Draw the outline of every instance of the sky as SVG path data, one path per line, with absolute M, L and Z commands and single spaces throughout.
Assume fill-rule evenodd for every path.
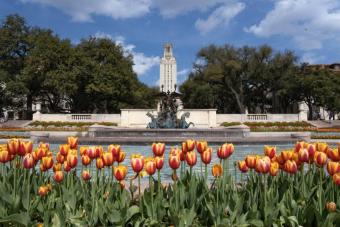
M 159 79 L 159 61 L 163 53 L 163 45 L 168 42 L 173 44 L 177 65 L 179 83 L 184 82 L 192 68 L 193 63 L 197 60 L 196 55 L 200 49 L 211 44 L 219 45 L 230 44 L 239 47 L 244 45 L 255 46 L 266 44 L 271 46 L 277 51 L 293 50 L 302 62 L 307 62 L 311 64 L 324 64 L 340 62 L 340 0 L 0 0 L 0 20 L 4 20 L 7 15 L 16 13 L 26 18 L 28 25 L 52 29 L 58 36 L 64 39 L 70 39 L 75 45 L 83 38 L 87 38 L 91 36 L 109 38 L 122 45 L 125 50 L 133 55 L 134 61 L 134 70 L 141 81 L 151 86 L 156 86 Z

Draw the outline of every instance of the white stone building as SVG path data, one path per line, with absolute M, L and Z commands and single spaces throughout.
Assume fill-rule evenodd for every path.
M 173 48 L 172 44 L 168 43 L 164 45 L 164 53 L 162 58 L 160 62 L 160 91 L 169 92 L 167 91 L 171 92 L 175 91 L 175 86 L 177 82 L 177 67 L 176 60 L 173 54 Z

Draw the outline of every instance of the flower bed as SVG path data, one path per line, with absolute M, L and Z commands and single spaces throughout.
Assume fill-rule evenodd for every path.
M 222 145 L 214 152 L 205 141 L 185 140 L 180 148 L 171 148 L 168 160 L 164 161 L 165 143 L 154 143 L 150 148 L 150 157 L 145 158 L 138 154 L 132 155 L 130 167 L 121 164 L 125 158 L 125 153 L 119 145 L 109 145 L 105 151 L 102 146 L 78 147 L 78 138 L 70 137 L 67 144 L 60 145 L 59 150 L 54 157 L 49 144 L 42 143 L 34 149 L 32 142 L 13 139 L 6 144 L 0 145 L 0 160 L 1 164 L 0 191 L 4 196 L 0 197 L 0 222 L 6 226 L 26 225 L 31 226 L 39 224 L 65 226 L 135 226 L 139 225 L 148 226 L 320 226 L 340 226 L 340 155 L 338 148 L 331 148 L 325 143 L 311 144 L 299 141 L 291 150 L 277 151 L 276 147 L 264 146 L 264 155 L 248 155 L 237 163 L 238 169 L 229 173 L 229 158 L 234 152 L 234 145 L 226 143 Z M 172 182 L 168 184 L 161 183 L 163 165 L 169 165 L 172 170 Z M 149 181 L 148 187 L 143 190 L 140 181 L 143 176 L 148 177 Z M 238 170 L 242 173 L 240 181 L 236 181 L 233 176 Z M 211 163 L 212 157 L 216 155 L 219 159 L 219 163 Z M 128 171 L 135 173 L 132 178 L 126 180 Z M 194 165 L 201 165 L 201 171 L 193 171 Z M 213 182 L 207 181 L 209 173 L 213 176 Z M 213 165 L 211 173 L 207 171 L 207 165 Z M 80 174 L 76 173 L 76 168 L 81 169 Z

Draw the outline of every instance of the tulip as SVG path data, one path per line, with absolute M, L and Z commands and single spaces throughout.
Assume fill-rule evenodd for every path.
M 165 151 L 165 144 L 163 143 L 153 143 L 152 146 L 152 150 L 155 156 L 163 156 L 163 155 Z
M 307 150 L 308 148 L 309 157 L 310 161 L 313 161 L 315 152 L 316 152 L 316 148 L 315 144 L 308 144 Z
M 25 154 L 30 153 L 31 153 L 33 148 L 33 144 L 32 141 L 20 141 L 19 145 L 18 154 L 18 155 L 23 156 L 25 156 Z
M 322 143 L 318 142 L 317 144 L 316 142 L 316 151 L 323 152 L 325 153 L 326 152 L 328 147 L 327 143 Z
M 327 170 L 329 174 L 329 175 L 333 176 L 335 174 L 340 172 L 340 164 L 338 162 L 330 161 L 327 164 Z
M 70 149 L 68 153 L 68 155 L 71 155 L 78 156 L 78 151 L 75 149 Z
M 53 172 L 60 171 L 62 170 L 62 166 L 61 163 L 55 163 L 53 166 Z
M 114 157 L 111 152 L 107 152 L 105 153 L 104 153 L 102 158 L 105 166 L 110 166 L 112 165 L 114 161 Z
M 43 157 L 42 160 L 42 164 L 45 170 L 47 170 L 53 167 L 53 158 L 48 156 L 47 157 Z
M 327 202 L 326 207 L 327 211 L 330 212 L 335 212 L 336 210 L 336 204 L 333 202 Z
M 236 162 L 238 163 L 239 170 L 244 173 L 248 171 L 249 168 L 248 167 L 245 161 L 240 161 Z
M 195 140 L 188 139 L 190 140 L 186 140 L 187 151 L 190 152 L 188 151 L 193 151 L 195 148 Z
M 91 177 L 89 171 L 85 170 L 82 172 L 82 179 L 85 181 L 87 181 L 91 179 Z
M 59 146 L 59 153 L 64 156 L 67 156 L 70 149 L 70 145 L 68 144 L 63 144 Z
M 256 164 L 256 156 L 254 155 L 247 155 L 245 159 L 246 164 L 248 168 L 253 169 L 255 168 Z
M 45 149 L 45 150 L 49 150 L 50 148 L 50 147 L 49 143 L 44 143 L 40 142 L 38 148 Z
M 287 160 L 284 165 L 284 167 L 285 171 L 291 174 L 295 174 L 297 171 L 297 165 L 295 161 Z
M 9 161 L 10 157 L 10 155 L 8 151 L 6 150 L 1 150 L 0 153 L 0 161 L 1 163 L 5 163 Z
M 44 197 L 48 192 L 48 187 L 44 186 L 40 186 L 38 192 L 41 197 Z
M 151 157 L 149 157 L 145 159 L 145 167 L 144 167 L 146 172 L 147 172 L 149 176 L 153 175 L 156 171 L 156 164 L 155 160 Z
M 67 157 L 67 164 L 72 168 L 76 167 L 78 161 L 77 156 L 72 154 L 68 154 Z
M 277 162 L 271 162 L 270 167 L 270 171 L 269 171 L 271 176 L 276 176 L 279 171 L 279 163 Z
M 207 165 L 210 164 L 212 157 L 212 149 L 210 148 L 208 148 L 202 152 L 201 155 L 201 159 L 203 163 Z
M 62 164 L 62 162 L 63 164 L 65 160 L 65 156 L 64 156 L 58 152 L 56 156 L 56 160 L 57 162 Z
M 186 161 L 189 166 L 192 167 L 196 164 L 197 160 L 197 156 L 195 152 L 193 151 L 189 151 L 186 155 Z
M 120 181 L 124 180 L 127 174 L 128 170 L 128 168 L 127 167 L 123 165 L 119 165 L 119 166 L 114 167 L 114 175 L 117 180 Z
M 208 147 L 208 146 L 206 141 L 197 141 L 196 144 L 196 148 L 198 152 L 198 153 L 202 154 L 204 150 L 205 151 Z
M 41 163 L 39 167 L 41 172 L 44 172 L 48 170 L 49 169 L 46 169 L 42 163 Z
M 64 176 L 62 171 L 56 171 L 54 174 L 54 180 L 58 183 L 59 183 L 63 180 Z
M 46 150 L 42 148 L 37 148 L 34 153 L 35 153 L 38 160 L 41 160 L 42 158 L 42 157 L 46 156 L 47 150 Z
M 77 149 L 78 143 L 78 138 L 76 137 L 71 137 L 73 136 L 69 137 L 68 138 L 68 143 L 71 149 Z
M 281 153 L 281 157 L 284 161 L 285 162 L 288 160 L 292 160 L 293 155 L 293 151 L 289 150 L 285 150 L 287 151 L 282 151 Z
M 270 157 L 264 156 L 266 157 L 258 158 L 256 161 L 256 163 L 255 170 L 260 173 L 264 173 L 264 174 L 269 172 L 270 168 L 270 164 L 271 162 L 269 158 Z
M 234 152 L 234 148 L 233 144 L 230 144 L 226 143 L 224 144 L 218 149 L 217 154 L 220 159 L 226 159 Z
M 333 181 L 336 185 L 340 185 L 340 173 L 337 173 L 333 175 Z
M 327 160 L 327 155 L 325 153 L 321 152 L 319 152 L 317 151 L 314 156 L 314 160 L 315 164 L 319 167 L 323 167 L 326 164 Z
M 88 155 L 87 151 L 88 149 L 88 147 L 86 146 L 82 146 L 78 149 L 80 150 L 80 154 L 81 156 L 86 155 Z
M 143 170 L 144 164 L 144 160 L 143 156 L 142 156 L 138 154 L 135 154 L 131 156 L 131 165 L 134 172 L 138 173 Z
M 158 170 L 162 169 L 162 168 L 164 164 L 164 156 L 161 157 L 157 156 L 155 157 L 156 167 Z
M 114 144 L 108 146 L 108 152 L 111 152 L 114 157 L 117 157 L 119 154 L 121 150 L 121 146 L 119 145 L 112 145 Z
M 96 147 L 92 146 L 90 147 L 89 147 L 87 151 L 88 155 L 91 159 L 97 159 L 95 158 L 99 157 L 100 153 L 99 155 L 99 151 Z
M 264 148 L 264 154 L 270 158 L 271 160 L 275 155 L 276 151 L 276 147 L 273 147 L 265 145 Z
M 222 166 L 219 164 L 214 164 L 212 168 L 212 174 L 214 177 L 218 177 L 222 176 L 223 172 Z
M 170 155 L 169 158 L 169 166 L 174 170 L 178 169 L 180 165 L 180 159 L 179 155 Z
M 10 139 L 7 144 L 7 148 L 8 152 L 12 155 L 16 155 L 18 153 L 19 149 L 20 141 L 19 139 L 13 139 L 15 138 L 11 139 Z
M 69 165 L 67 161 L 64 161 L 63 167 L 66 172 L 69 172 L 71 170 L 71 166 Z
M 307 149 L 303 148 L 301 148 L 298 152 L 298 158 L 301 163 L 306 162 L 310 161 L 309 160 L 309 153 Z
M 82 156 L 82 164 L 85 166 L 89 165 L 91 162 L 91 160 L 89 156 L 85 154 L 85 155 Z
M 34 167 L 34 161 L 33 157 L 31 153 L 27 153 L 24 157 L 23 160 L 23 164 L 24 168 L 29 169 Z
M 334 149 L 328 148 L 327 150 L 327 154 L 328 158 L 335 162 L 340 161 L 340 154 L 338 149 Z
M 116 160 L 118 163 L 122 163 L 124 161 L 126 154 L 125 152 L 121 150 L 118 154 L 117 158 L 116 156 Z
M 185 155 L 188 151 L 187 143 L 186 142 L 182 142 L 182 153 L 183 151 Z
M 97 158 L 96 161 L 96 168 L 100 170 L 100 169 L 104 168 L 104 162 L 102 158 Z

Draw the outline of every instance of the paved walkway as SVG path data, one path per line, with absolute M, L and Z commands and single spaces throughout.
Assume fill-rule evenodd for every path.
M 323 120 L 316 120 L 312 121 L 309 121 L 307 122 L 318 128 L 325 128 L 334 127 L 334 125 L 338 125 L 340 128 L 340 122 L 339 120 L 331 121 L 331 124 L 329 121 Z
M 0 129 L 1 127 L 6 128 L 20 128 L 24 127 L 32 121 L 29 120 L 10 120 L 4 123 L 0 123 Z

